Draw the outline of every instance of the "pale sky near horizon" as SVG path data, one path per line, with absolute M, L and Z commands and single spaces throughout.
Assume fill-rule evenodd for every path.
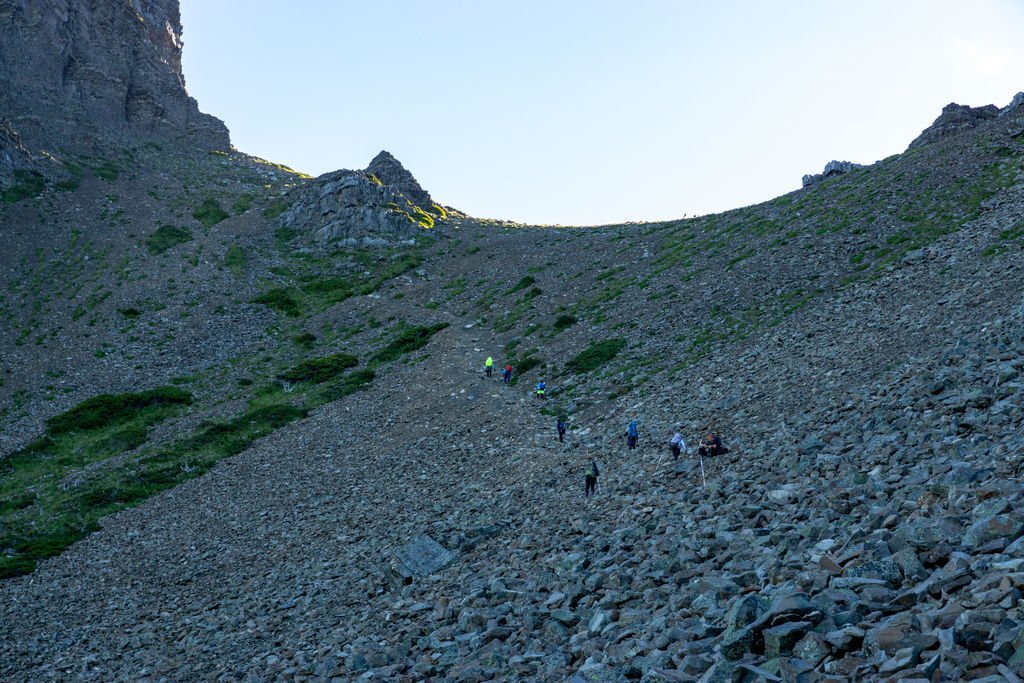
M 805 0 L 621 0 L 488 2 L 479 0 L 299 0 L 181 0 L 186 84 L 202 110 L 225 120 L 237 149 L 315 175 L 341 168 L 363 168 L 381 148 L 392 152 L 437 201 L 477 216 L 547 224 L 585 225 L 670 219 L 722 211 L 764 201 L 800 188 L 802 174 L 819 172 L 832 158 L 868 164 L 902 151 L 950 103 L 1005 106 L 1024 85 L 1024 0 L 860 0 L 840 3 Z

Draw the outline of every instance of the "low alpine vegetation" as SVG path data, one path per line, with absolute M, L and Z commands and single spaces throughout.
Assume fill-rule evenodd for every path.
M 592 372 L 614 358 L 626 345 L 626 341 L 620 337 L 595 343 L 567 362 L 566 366 L 567 370 L 578 374 Z
M 220 205 L 218 201 L 212 198 L 207 198 L 202 203 L 193 213 L 192 216 L 201 222 L 205 228 L 209 228 L 229 217 L 229 215 Z
M 177 245 L 191 241 L 193 237 L 192 233 L 186 228 L 166 224 L 159 228 L 147 238 L 145 243 L 150 253 L 154 255 L 160 254 Z
M 282 379 L 291 382 L 305 382 L 322 383 L 335 378 L 348 369 L 358 365 L 358 358 L 350 354 L 341 353 L 329 356 L 307 360 L 302 362 L 278 376 Z
M 389 362 L 397 359 L 404 355 L 419 349 L 426 345 L 434 334 L 448 327 L 448 323 L 440 323 L 429 326 L 404 327 L 383 349 L 373 356 L 373 363 Z

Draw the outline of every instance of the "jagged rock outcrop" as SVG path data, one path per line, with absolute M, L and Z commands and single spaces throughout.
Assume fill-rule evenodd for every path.
M 84 0 L 0 0 L 0 111 L 29 148 L 58 149 L 93 155 L 110 146 L 152 141 L 163 143 L 180 141 L 193 148 L 227 150 L 230 146 L 228 130 L 221 120 L 199 112 L 196 101 L 187 94 L 181 66 L 181 27 L 178 0 L 133 0 L 129 2 L 99 2 Z
M 290 194 L 291 207 L 281 215 L 281 224 L 307 234 L 311 232 L 314 240 L 319 243 L 373 246 L 411 239 L 434 226 L 434 217 L 422 209 L 398 188 L 381 182 L 380 176 L 363 171 L 339 170 L 321 176 L 308 182 Z
M 981 123 L 997 117 L 1001 111 L 994 105 L 988 105 L 981 107 L 973 107 L 951 103 L 944 107 L 940 115 L 931 126 L 926 129 L 908 146 L 908 150 L 923 146 L 976 127 Z
M 840 161 L 834 160 L 826 164 L 822 173 L 804 175 L 802 179 L 802 186 L 807 187 L 830 177 L 840 175 L 859 168 L 863 168 L 863 165 L 847 161 Z
M 375 176 L 385 184 L 399 191 L 413 203 L 425 209 L 432 207 L 433 201 L 429 193 L 422 188 L 411 173 L 390 153 L 382 150 L 370 163 L 365 171 Z
M 1018 92 L 1007 106 L 1000 110 L 999 116 L 1004 116 L 1014 111 L 1019 107 L 1024 106 L 1024 91 Z

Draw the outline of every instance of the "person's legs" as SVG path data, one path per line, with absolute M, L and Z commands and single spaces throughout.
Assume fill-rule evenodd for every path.
M 680 446 L 676 443 L 672 444 L 671 448 L 673 456 L 673 459 L 678 459 L 681 451 Z
M 585 497 L 586 497 L 594 493 L 596 484 L 596 477 L 585 477 Z

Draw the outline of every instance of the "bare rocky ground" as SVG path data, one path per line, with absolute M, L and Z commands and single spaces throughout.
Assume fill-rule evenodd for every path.
M 1 228 L 21 249 L 4 253 L 4 450 L 13 450 L 40 433 L 45 419 L 96 393 L 151 386 L 190 374 L 198 405 L 153 436 L 168 439 L 204 418 L 235 414 L 244 400 L 238 379 L 265 376 L 304 357 L 287 341 L 302 330 L 318 334 L 313 356 L 341 350 L 369 356 L 393 322 L 450 323 L 422 350 L 383 370 L 368 390 L 325 405 L 195 479 L 103 520 L 103 528 L 30 574 L 0 583 L 0 675 L 15 680 L 811 680 L 1017 680 L 1024 672 L 1020 374 L 1024 363 L 1020 229 L 1024 215 L 1019 116 L 1005 118 L 765 204 L 692 221 L 582 229 L 531 228 L 458 218 L 420 246 L 423 263 L 372 292 L 294 319 L 250 302 L 258 292 L 291 282 L 318 247 L 274 234 L 278 224 L 262 215 L 296 177 L 245 157 L 141 158 L 114 182 L 88 176 L 79 190 L 12 205 Z M 449 566 L 404 585 L 388 580 L 396 552 L 423 533 L 457 555 Z M 664 443 L 677 425 L 692 442 L 710 422 L 724 433 L 733 453 L 701 464 L 691 455 L 672 463 Z M 252 207 L 206 230 L 189 216 L 213 186 L 224 205 L 261 187 Z M 485 356 L 540 360 L 514 387 L 481 377 Z M 164 220 L 191 225 L 194 240 L 151 256 L 140 241 Z M 620 355 L 590 372 L 572 373 L 567 362 L 596 341 L 625 339 Z M 592 457 L 603 470 L 597 497 L 582 499 L 582 472 Z M 251 260 L 239 274 L 222 265 L 227 246 L 241 245 Z M 621 435 L 631 414 L 641 422 L 641 448 L 627 453 Z M 571 417 L 567 444 L 557 444 L 553 412 Z M 553 390 L 544 405 L 528 389 L 543 376 Z M 49 370 L 55 390 L 37 390 Z M 84 237 L 70 237 L 81 213 Z M 560 314 L 576 320 L 556 333 Z M 139 308 L 129 326 L 122 308 Z

